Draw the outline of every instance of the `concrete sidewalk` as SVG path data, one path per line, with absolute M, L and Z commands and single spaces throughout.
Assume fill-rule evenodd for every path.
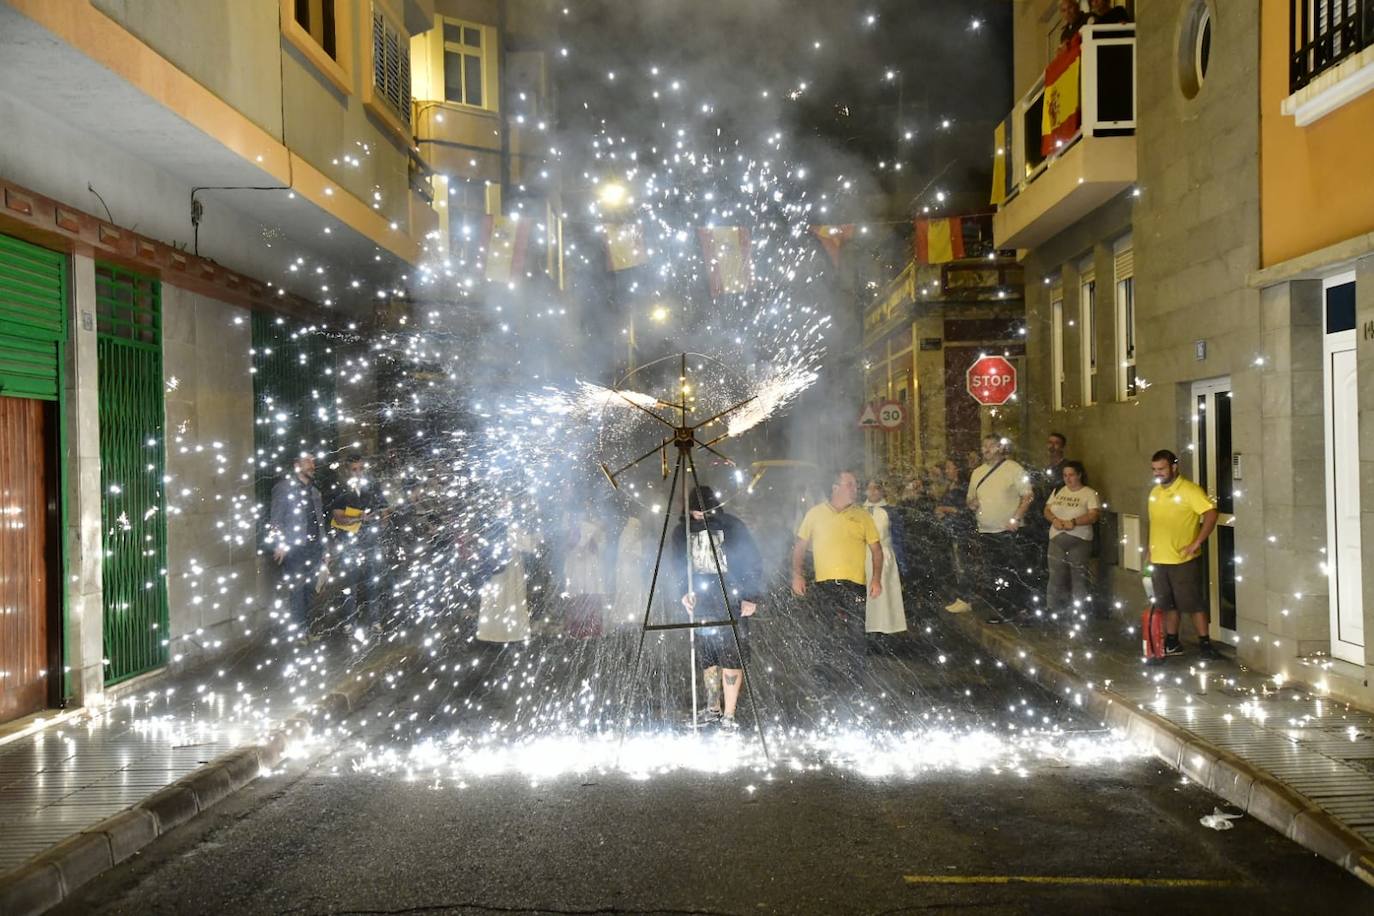
M 1166 762 L 1237 807 L 1374 885 L 1374 713 L 1248 670 L 1231 659 L 1204 663 L 1189 643 L 1185 655 L 1169 657 L 1161 667 L 1143 664 L 1138 632 L 1123 620 L 1085 622 L 1072 637 L 1066 625 L 1044 623 L 1026 626 L 988 624 L 978 613 L 940 613 L 998 658 L 1148 745 Z
M 255 777 L 262 767 L 274 765 L 285 750 L 288 728 L 304 729 L 306 715 L 345 713 L 390 666 L 400 664 L 412 650 L 385 645 L 367 651 L 343 637 L 326 643 L 250 647 L 220 665 L 150 681 L 96 712 L 62 721 L 0 748 L 0 899 L 13 894 L 26 901 L 30 895 L 15 892 L 18 885 L 37 884 L 27 872 L 60 871 L 74 857 L 52 847 L 78 846 L 78 840 L 107 832 L 105 867 L 119 859 L 112 850 L 123 840 L 140 846 Z M 57 881 L 61 897 L 73 890 L 68 874 Z

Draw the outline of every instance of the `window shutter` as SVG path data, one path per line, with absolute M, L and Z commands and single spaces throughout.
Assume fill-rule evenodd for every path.
M 1114 258 L 1114 279 L 1118 282 L 1128 277 L 1133 277 L 1133 251 L 1132 236 L 1128 234 L 1115 241 L 1113 246 Z
M 373 84 L 378 97 L 384 101 L 408 128 L 411 123 L 410 51 L 408 42 L 397 29 L 393 27 L 380 10 L 373 8 Z
M 65 311 L 67 303 L 66 256 L 0 234 L 0 395 L 57 400 L 62 379 L 58 345 L 65 336 Z

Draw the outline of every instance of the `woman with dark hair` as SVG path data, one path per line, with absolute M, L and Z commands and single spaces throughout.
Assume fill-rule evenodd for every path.
M 749 657 L 749 622 L 763 596 L 764 586 L 761 557 L 750 531 L 740 519 L 724 511 L 715 492 L 703 485 L 689 490 L 687 523 L 679 519 L 672 536 L 670 561 L 684 590 L 683 604 L 696 621 L 728 621 L 732 615 L 738 623 L 735 633 L 728 624 L 695 630 L 698 666 L 703 670 L 707 700 L 704 719 L 717 722 L 723 730 L 736 730 L 735 712 L 743 683 L 743 668 Z M 728 611 L 721 591 L 722 578 L 729 603 Z M 690 567 L 690 576 L 683 571 L 684 562 Z
M 1082 462 L 1067 459 L 1062 465 L 1064 485 L 1053 491 L 1045 505 L 1044 516 L 1051 526 L 1047 558 L 1049 578 L 1046 603 L 1050 612 L 1068 611 L 1067 599 L 1071 598 L 1073 609 L 1083 609 L 1089 600 L 1092 586 L 1090 565 L 1095 525 L 1100 515 L 1100 498 L 1096 491 L 1086 485 L 1086 473 Z

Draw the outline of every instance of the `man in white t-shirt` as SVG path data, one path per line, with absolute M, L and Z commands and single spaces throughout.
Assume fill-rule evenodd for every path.
M 1029 591 L 1027 570 L 1020 549 L 1020 533 L 1025 515 L 1034 497 L 1029 475 L 1019 463 L 1007 457 L 1008 441 L 999 436 L 987 435 L 982 442 L 983 463 L 971 473 L 966 499 L 968 507 L 975 512 L 977 521 L 976 553 L 978 562 L 977 581 L 983 599 L 994 613 L 989 622 L 1005 622 L 1026 615 Z
M 1101 501 L 1097 492 L 1086 484 L 1086 474 L 1083 466 L 1079 461 L 1069 460 L 1062 463 L 1063 484 L 1049 495 L 1042 514 L 1051 527 L 1047 550 L 1048 580 L 1046 602 L 1050 613 L 1062 612 L 1070 615 L 1087 610 L 1091 597 L 1091 558 L 1095 524 L 1100 516 Z

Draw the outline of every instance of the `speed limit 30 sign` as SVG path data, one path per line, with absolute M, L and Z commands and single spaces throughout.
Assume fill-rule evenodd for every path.
M 970 395 L 981 404 L 989 406 L 998 406 L 1004 404 L 1016 393 L 1017 383 L 1017 372 L 1012 363 L 1003 356 L 990 355 L 981 357 L 972 364 L 967 371 L 966 380 L 966 388 Z

